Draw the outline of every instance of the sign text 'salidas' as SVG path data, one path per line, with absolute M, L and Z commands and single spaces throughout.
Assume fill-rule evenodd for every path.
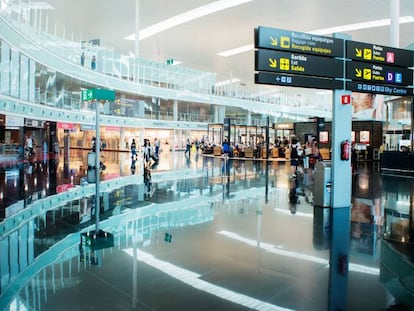
M 333 39 L 328 38 L 324 37 L 314 36 L 310 34 L 305 33 L 301 33 L 291 32 L 291 38 L 292 42 L 291 47 L 294 49 L 300 50 L 304 52 L 311 52 L 320 54 L 331 55 L 333 51 L 329 48 L 323 47 L 317 47 L 317 43 L 333 44 Z

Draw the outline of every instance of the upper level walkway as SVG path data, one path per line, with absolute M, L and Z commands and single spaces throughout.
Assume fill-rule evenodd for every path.
M 297 103 L 298 96 L 294 96 L 285 90 L 280 90 L 279 97 L 267 96 L 267 90 L 258 85 L 256 90 L 248 91 L 233 89 L 223 89 L 215 87 L 215 74 L 176 66 L 170 66 L 141 59 L 128 63 L 132 67 L 126 71 L 138 74 L 131 79 L 129 75 L 118 73 L 117 68 L 122 68 L 125 63 L 125 56 L 112 54 L 111 57 L 102 57 L 102 63 L 96 71 L 82 66 L 78 63 L 81 52 L 81 44 L 54 37 L 29 25 L 14 15 L 2 10 L 0 17 L 0 27 L 2 31 L 0 35 L 7 43 L 31 59 L 43 65 L 68 77 L 82 81 L 86 84 L 104 88 L 109 88 L 127 94 L 137 94 L 143 96 L 188 102 L 241 108 L 256 113 L 268 114 L 282 116 L 297 116 L 306 118 L 311 115 L 330 118 L 331 112 L 330 101 L 323 103 L 320 95 L 318 100 L 306 100 Z M 79 109 L 80 95 L 76 95 L 70 90 L 67 95 L 72 98 L 68 101 L 74 103 L 72 109 Z M 52 98 L 46 101 L 56 105 L 58 98 Z M 306 90 L 302 90 L 300 98 L 305 98 Z M 48 90 L 38 90 L 41 94 Z M 101 48 L 103 54 L 108 52 Z M 39 104 L 45 103 L 39 99 Z M 70 123 L 74 120 L 66 120 Z

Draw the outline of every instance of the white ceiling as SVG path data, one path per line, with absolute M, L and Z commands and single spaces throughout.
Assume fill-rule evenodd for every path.
M 238 78 L 247 85 L 254 85 L 254 52 L 252 51 L 226 58 L 217 55 L 218 52 L 254 43 L 254 30 L 258 25 L 304 32 L 336 26 L 382 19 L 390 17 L 390 3 L 398 0 L 256 0 L 194 20 L 140 41 L 140 57 L 163 62 L 170 58 L 184 62 L 180 66 L 218 73 L 217 81 L 232 78 Z M 126 53 L 135 51 L 134 42 L 123 39 L 135 31 L 136 0 L 45 0 L 56 9 L 48 13 L 49 28 L 53 30 L 56 22 L 58 34 L 62 34 L 64 26 L 67 38 L 73 31 L 75 39 L 102 39 L 105 45 L 112 47 L 117 51 Z M 213 0 L 138 0 L 140 7 L 140 15 L 139 24 L 141 29 L 194 8 L 213 2 Z M 390 46 L 389 26 L 349 32 L 353 40 Z M 400 47 L 405 47 L 414 42 L 414 23 L 400 24 Z M 414 0 L 400 0 L 400 16 L 414 15 Z

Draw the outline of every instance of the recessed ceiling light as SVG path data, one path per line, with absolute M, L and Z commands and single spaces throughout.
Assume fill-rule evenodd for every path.
M 253 1 L 254 0 L 219 0 L 183 13 L 170 18 L 165 20 L 143 29 L 139 33 L 139 40 L 142 40 L 158 33 L 174 27 L 192 20 L 229 8 Z M 135 33 L 124 38 L 130 40 L 135 40 Z
M 242 53 L 253 50 L 254 46 L 253 44 L 248 44 L 250 45 L 247 45 L 233 49 L 232 49 L 218 53 L 216 54 L 224 57 L 226 57 Z
M 240 82 L 240 79 L 236 78 L 231 79 L 225 80 L 218 82 L 214 83 L 215 87 L 219 87 L 235 83 Z
M 391 21 L 388 17 L 387 19 L 376 20 L 372 21 L 358 23 L 345 25 L 341 26 L 333 27 L 322 29 L 311 31 L 308 33 L 323 35 L 342 32 L 374 28 L 378 27 L 387 26 L 391 25 Z M 401 24 L 414 22 L 414 16 L 405 16 L 399 18 L 399 23 Z

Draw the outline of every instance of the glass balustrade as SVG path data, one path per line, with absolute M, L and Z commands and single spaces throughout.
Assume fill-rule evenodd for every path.
M 255 86 L 254 91 L 243 84 L 216 85 L 216 74 L 178 66 L 170 65 L 141 58 L 136 58 L 131 52 L 127 55 L 118 53 L 109 47 L 98 46 L 90 44 L 85 41 L 77 42 L 60 37 L 55 34 L 48 33 L 42 29 L 41 22 L 37 25 L 26 17 L 25 10 L 17 0 L 1 0 L 1 16 L 16 29 L 53 54 L 81 67 L 81 55 L 84 50 L 86 54 L 84 68 L 90 68 L 91 58 L 95 55 L 97 59 L 96 71 L 117 78 L 162 88 L 182 90 L 202 94 L 210 94 L 218 96 L 235 98 L 235 99 L 275 104 L 285 107 L 292 105 L 292 98 L 283 95 L 283 90 L 280 96 L 267 95 L 263 86 Z M 309 108 L 306 102 L 294 106 Z

